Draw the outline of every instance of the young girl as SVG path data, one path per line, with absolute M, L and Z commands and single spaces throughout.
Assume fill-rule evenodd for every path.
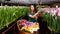
M 37 9 L 33 6 L 35 5 L 30 5 L 30 10 L 27 14 L 28 16 L 28 20 L 31 22 L 36 22 L 36 20 L 38 16 L 38 15 L 40 12 L 41 11 L 36 12 L 35 10 Z

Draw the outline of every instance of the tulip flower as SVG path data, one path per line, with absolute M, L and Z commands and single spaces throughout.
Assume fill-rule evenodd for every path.
M 57 11 L 59 17 L 60 15 L 60 8 L 58 8 L 58 13 Z
M 57 12 L 58 11 L 53 8 L 51 8 L 51 12 L 50 12 L 52 16 L 55 16 Z
M 45 10 L 48 14 L 50 12 L 49 9 L 50 8 L 46 8 Z

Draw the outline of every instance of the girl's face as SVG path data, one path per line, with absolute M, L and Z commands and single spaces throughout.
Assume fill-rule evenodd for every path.
M 32 4 L 30 7 L 31 12 L 32 11 L 34 11 L 34 6 Z

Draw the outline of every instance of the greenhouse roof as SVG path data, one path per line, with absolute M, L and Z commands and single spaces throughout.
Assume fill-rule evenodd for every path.
M 41 2 L 41 4 L 48 4 L 53 2 L 57 2 L 60 1 L 60 0 L 0 0 L 2 3 L 14 3 L 25 4 L 36 4 L 36 2 L 39 3 Z

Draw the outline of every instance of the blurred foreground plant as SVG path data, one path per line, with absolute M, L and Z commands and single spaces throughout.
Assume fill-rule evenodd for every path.
M 25 15 L 28 10 L 29 10 L 28 7 L 26 7 L 20 6 L 22 7 L 18 6 L 0 6 L 0 30 L 6 26 L 8 27 L 8 25 L 17 19 L 22 15 Z

